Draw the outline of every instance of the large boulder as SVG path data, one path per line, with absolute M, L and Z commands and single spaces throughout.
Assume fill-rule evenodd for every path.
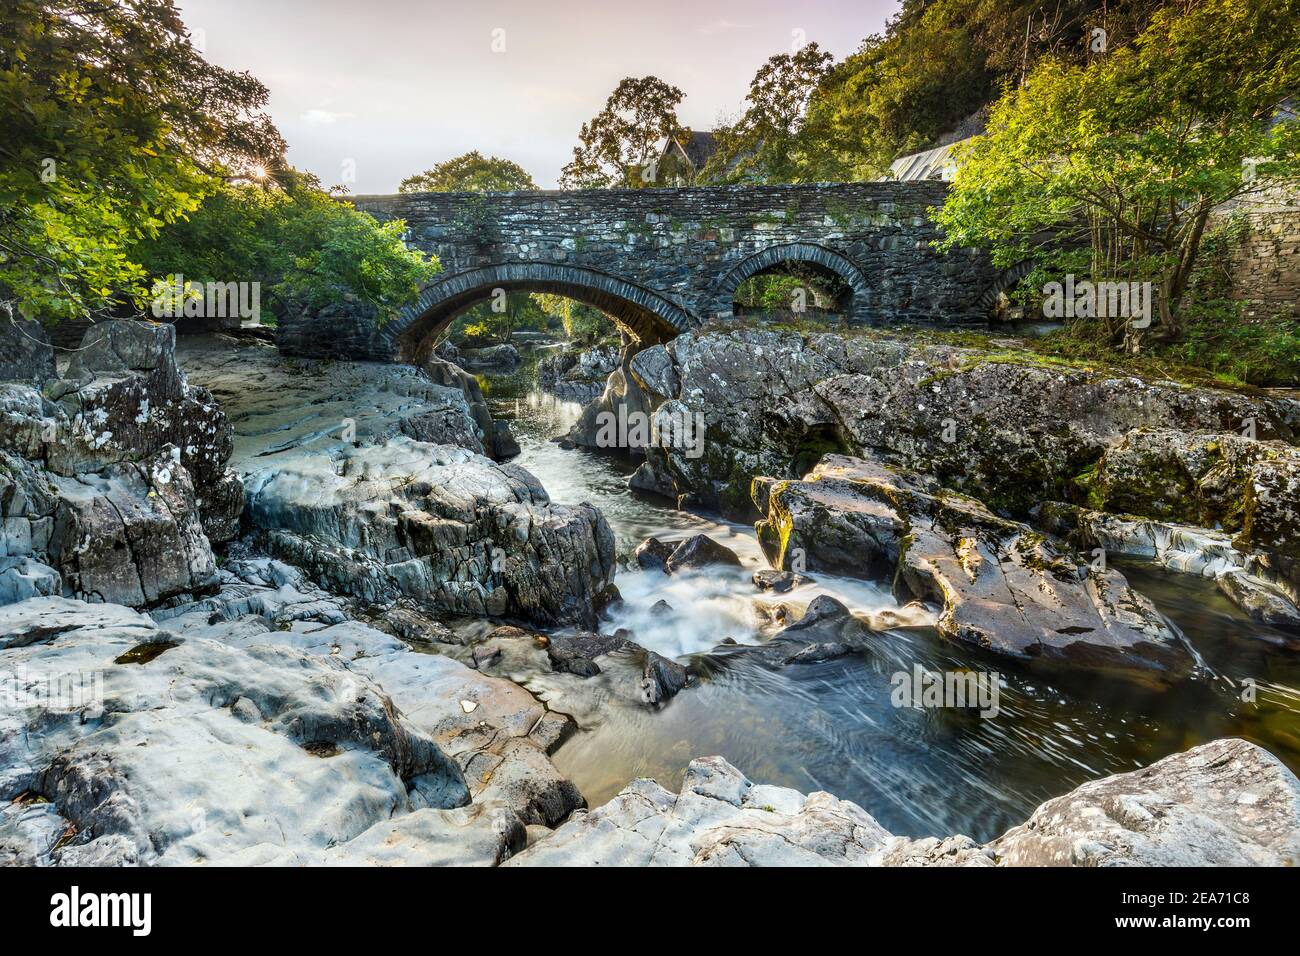
M 180 460 L 179 449 L 164 450 L 152 461 L 111 466 L 100 476 L 54 479 L 58 498 L 48 550 L 52 565 L 61 572 L 66 590 L 76 597 L 136 607 L 152 606 L 171 596 L 208 591 L 217 585 L 216 565 L 199 516 L 192 483 Z
M 0 575 L 0 604 L 57 593 L 138 607 L 151 606 L 174 596 L 209 591 L 217 584 L 216 565 L 200 517 L 193 484 L 180 459 L 179 449 L 163 448 L 152 459 L 109 465 L 100 471 L 69 477 L 52 474 L 37 464 L 0 450 L 0 515 L 3 519 L 0 553 L 5 565 Z
M 458 364 L 470 372 L 493 374 L 509 374 L 518 369 L 521 359 L 519 352 L 512 344 L 505 343 L 479 348 L 461 348 L 459 355 Z
M 988 844 L 1002 866 L 1300 866 L 1300 782 L 1276 757 L 1259 747 L 1239 739 L 1223 739 L 1165 758 L 1146 768 L 1093 781 L 1039 807 L 1026 822 Z
M 34 425 L 45 430 L 41 448 L 20 450 L 25 457 L 41 459 L 51 472 L 69 477 L 117 464 L 147 460 L 169 445 L 179 450 L 180 462 L 192 480 L 205 530 L 213 542 L 227 541 L 237 532 L 242 500 L 237 478 L 226 467 L 232 451 L 232 430 L 223 409 L 206 389 L 189 384 L 176 361 L 174 326 L 115 319 L 91 326 L 71 361 L 64 379 L 47 385 L 46 392 L 57 404 L 46 403 Z M 0 412 L 0 439 L 15 426 L 6 426 Z
M 1162 429 L 1134 430 L 1104 452 L 1095 469 L 1081 480 L 1088 493 L 1089 503 L 1096 509 L 1224 530 L 1237 536 L 1234 545 L 1244 552 L 1256 551 L 1268 557 L 1273 570 L 1300 584 L 1300 448 L 1283 441 L 1262 441 L 1232 433 L 1188 433 Z
M 242 345 L 222 337 L 186 341 L 183 355 L 192 375 L 215 390 L 234 421 L 238 438 L 232 462 L 244 483 L 247 522 L 274 556 L 303 568 L 330 591 L 381 604 L 406 597 L 434 609 L 473 615 L 509 615 L 542 624 L 591 623 L 609 597 L 614 568 L 614 537 L 603 517 L 590 505 L 563 506 L 552 503 L 534 476 L 511 464 L 500 465 L 477 453 L 482 440 L 468 441 L 476 420 L 463 390 L 464 372 L 433 359 L 427 365 L 450 376 L 443 385 L 415 367 L 376 363 L 288 361 L 266 346 Z M 461 439 L 472 447 L 421 440 L 411 435 Z
M 766 504 L 767 516 L 758 526 L 759 539 L 775 568 L 788 569 L 792 564 L 854 574 L 872 574 L 894 582 L 898 596 L 920 599 L 942 607 L 937 627 L 945 638 L 981 647 L 1037 666 L 1068 672 L 1077 668 L 1113 673 L 1159 685 L 1182 679 L 1194 663 L 1183 641 L 1148 599 L 1131 589 L 1119 571 L 1082 562 L 1058 542 L 1024 524 L 995 516 L 979 501 L 951 492 L 930 489 L 925 482 L 870 461 L 829 454 L 803 481 L 760 482 L 756 499 Z

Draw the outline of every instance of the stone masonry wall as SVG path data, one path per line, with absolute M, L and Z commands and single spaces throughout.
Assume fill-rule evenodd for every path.
M 450 291 L 431 290 L 407 316 L 390 324 L 389 337 L 424 335 L 451 318 L 439 312 L 442 301 L 459 310 L 470 291 L 451 282 L 457 276 L 516 263 L 557 267 L 544 275 L 556 286 L 581 284 L 583 272 L 613 277 L 649 294 L 641 305 L 662 315 L 676 310 L 653 306 L 659 298 L 685 313 L 692 322 L 730 319 L 733 287 L 748 271 L 786 257 L 811 261 L 842 275 L 854 290 L 849 316 L 854 322 L 956 324 L 984 321 L 979 299 L 994 277 L 984 254 L 971 250 L 942 256 L 929 245 L 938 235 L 925 210 L 943 201 L 944 183 L 871 183 L 629 190 L 549 191 L 488 194 L 430 193 L 354 197 L 355 206 L 383 220 L 402 218 L 408 225 L 407 243 L 439 257 L 445 270 L 436 284 Z

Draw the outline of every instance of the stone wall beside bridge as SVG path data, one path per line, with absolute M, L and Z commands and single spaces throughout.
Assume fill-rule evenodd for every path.
M 836 309 L 854 324 L 971 324 L 987 320 L 989 290 L 998 280 L 983 253 L 965 249 L 945 256 L 931 247 L 938 234 L 925 212 L 943 201 L 945 184 L 887 182 L 630 190 L 540 191 L 484 194 L 424 193 L 353 197 L 356 206 L 382 220 L 404 219 L 407 245 L 439 256 L 443 273 L 422 292 L 419 302 L 379 330 L 355 317 L 356 310 L 342 307 L 312 318 L 310 327 L 281 329 L 287 336 L 319 338 L 318 353 L 373 358 L 411 359 L 462 310 L 498 290 L 555 292 L 601 308 L 641 341 L 661 341 L 693 327 L 732 319 L 735 288 L 748 277 L 792 263 L 838 279 L 838 287 L 848 290 Z

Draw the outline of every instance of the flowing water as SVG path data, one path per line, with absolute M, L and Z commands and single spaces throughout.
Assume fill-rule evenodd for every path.
M 1138 565 L 1123 567 L 1132 582 L 1177 623 L 1207 664 L 1206 672 L 1160 694 L 1104 678 L 1073 680 L 1068 688 L 1019 671 L 1005 661 L 948 643 L 924 625 L 881 630 L 870 650 L 850 657 L 773 669 L 751 655 L 718 647 L 727 636 L 742 644 L 758 644 L 779 630 L 777 605 L 786 604 L 792 621 L 816 594 L 831 593 L 879 630 L 896 617 L 915 617 L 915 609 L 900 609 L 885 586 L 817 572 L 815 583 L 778 596 L 759 592 L 749 580 L 753 570 L 766 566 L 751 527 L 674 509 L 670 503 L 629 492 L 625 483 L 636 461 L 579 449 L 566 451 L 548 440 L 575 422 L 581 406 L 539 392 L 526 374 L 485 383 L 496 416 L 511 418 L 523 452 L 516 461 L 539 478 L 555 502 L 598 505 L 615 531 L 621 559 L 648 535 L 670 540 L 706 533 L 741 555 L 743 570 L 714 568 L 670 577 L 621 564 L 616 580 L 625 602 L 602 629 L 629 628 L 642 646 L 692 664 L 700 678 L 660 709 L 614 705 L 597 726 L 581 731 L 555 754 L 554 761 L 596 807 L 635 777 L 649 776 L 675 791 L 691 758 L 719 753 L 757 782 L 829 792 L 859 804 L 894 833 L 917 836 L 963 833 L 984 841 L 1023 821 L 1038 804 L 1098 776 L 1134 769 L 1219 736 L 1239 736 L 1257 742 L 1300 771 L 1300 658 L 1271 644 L 1278 636 L 1249 621 L 1218 593 L 1212 582 Z M 931 671 L 997 671 L 1000 676 L 1000 713 L 985 720 L 973 710 L 898 708 L 891 703 L 892 675 L 918 666 Z M 1240 700 L 1246 677 L 1258 683 L 1254 703 Z

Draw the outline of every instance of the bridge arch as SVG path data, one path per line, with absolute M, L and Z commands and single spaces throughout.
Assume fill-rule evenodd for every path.
M 718 311 L 730 313 L 735 293 L 741 283 L 755 275 L 786 263 L 797 262 L 808 263 L 834 274 L 844 281 L 851 291 L 852 302 L 847 304 L 846 313 L 861 308 L 869 299 L 871 290 L 859 267 L 846 257 L 819 244 L 798 242 L 771 245 L 747 257 L 719 278 L 714 287 L 712 298 Z
M 976 308 L 986 315 L 992 314 L 1002 293 L 1015 286 L 1037 266 L 1036 260 L 1025 259 L 999 272 L 976 301 Z
M 461 312 L 499 288 L 509 292 L 543 292 L 561 295 L 598 308 L 647 345 L 665 341 L 700 324 L 680 306 L 654 291 L 597 270 L 554 263 L 530 262 L 499 264 L 452 274 L 427 285 L 417 301 L 384 327 L 383 334 L 398 360 L 418 360 L 422 343 L 445 328 Z

